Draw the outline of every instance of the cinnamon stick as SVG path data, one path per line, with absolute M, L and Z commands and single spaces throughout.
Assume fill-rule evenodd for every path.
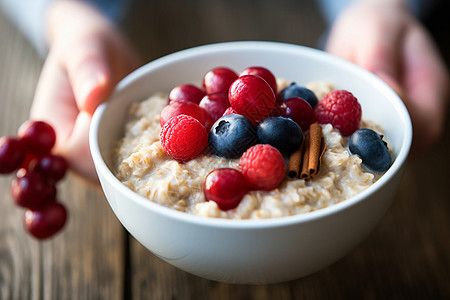
M 302 160 L 302 170 L 299 178 L 305 179 L 309 179 L 313 177 L 318 174 L 320 166 L 322 156 L 325 150 L 325 145 L 321 125 L 315 123 L 310 126 L 309 133 L 306 140 L 305 149 Z
M 299 175 L 299 178 L 303 179 L 307 179 L 309 177 L 309 173 L 308 171 L 309 167 L 310 147 L 310 135 L 309 131 L 306 135 L 306 137 L 304 143 L 305 144 L 303 153 L 302 158 L 301 171 Z
M 302 162 L 304 143 L 302 143 L 298 150 L 291 154 L 288 165 L 288 176 L 291 178 L 295 178 L 299 176 Z
M 290 156 L 288 166 L 288 175 L 291 179 L 297 177 L 303 179 L 310 179 L 318 174 L 320 167 L 322 157 L 326 147 L 321 126 L 315 122 L 310 127 L 306 134 L 303 142 L 299 149 Z
M 316 123 L 315 123 L 310 126 L 310 145 L 309 161 L 308 169 L 310 178 L 314 176 L 318 173 L 319 169 L 320 160 L 319 159 L 321 155 L 321 148 L 323 140 L 322 130 L 320 125 Z

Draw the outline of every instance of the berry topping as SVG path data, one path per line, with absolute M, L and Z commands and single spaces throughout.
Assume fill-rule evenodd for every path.
M 5 174 L 10 173 L 14 171 L 20 167 L 24 160 L 26 156 L 26 149 L 24 145 L 21 141 L 16 138 L 12 137 L 2 137 L 0 140 L 0 174 Z
M 204 75 L 203 82 L 203 87 L 206 93 L 206 94 L 223 93 L 227 93 L 230 86 L 239 76 L 232 70 L 228 68 L 224 67 L 218 67 L 209 71 Z
M 222 116 L 233 114 L 237 114 L 237 113 L 231 106 L 227 108 L 224 112 Z
M 298 97 L 303 99 L 309 103 L 313 109 L 315 108 L 318 103 L 318 100 L 316 95 L 310 90 L 305 87 L 300 86 L 298 85 L 294 82 L 292 82 L 289 86 L 282 90 L 278 95 L 277 102 L 281 103 L 293 97 Z
M 197 104 L 198 104 L 205 95 L 205 92 L 197 87 L 193 85 L 189 84 L 182 84 L 172 89 L 169 94 L 168 98 L 169 102 L 174 101 L 184 101 L 191 102 Z
M 222 117 L 215 122 L 212 127 L 209 134 L 209 148 L 211 154 L 228 158 L 238 158 L 250 147 L 256 143 L 256 133 L 255 129 L 250 121 L 242 115 L 235 114 L 231 114 Z
M 56 140 L 56 134 L 53 128 L 48 124 L 44 122 L 40 121 L 28 121 L 20 126 L 18 134 L 19 137 L 30 151 L 38 156 L 41 156 L 49 153 L 55 144 Z
M 230 105 L 228 99 L 228 94 L 226 93 L 216 93 L 218 94 L 213 94 L 207 95 L 202 99 L 199 105 L 202 108 L 209 114 L 210 119 L 214 122 L 222 116 L 226 109 L 230 107 Z
M 17 170 L 10 186 L 10 193 L 14 201 L 17 205 L 28 209 L 26 214 L 25 225 L 32 235 L 38 238 L 48 238 L 62 228 L 65 222 L 67 215 L 65 208 L 60 204 L 56 205 L 58 208 L 53 208 L 56 201 L 56 182 L 62 179 L 68 167 L 66 160 L 61 156 L 50 154 L 56 142 L 56 134 L 53 128 L 47 123 L 40 121 L 31 121 L 29 120 L 21 125 L 18 131 L 18 137 L 4 137 L 0 138 L 0 173 L 10 173 Z
M 205 149 L 208 143 L 208 134 L 205 127 L 196 119 L 190 116 L 182 114 L 171 118 L 167 121 L 161 129 L 160 138 L 162 146 L 168 155 L 169 155 L 179 162 L 186 162 L 200 155 Z
M 272 111 L 270 115 L 272 117 L 279 117 L 283 116 L 284 111 L 283 110 L 281 106 L 277 103 L 275 103 L 274 109 Z
M 209 115 L 205 111 L 205 110 L 195 103 L 189 102 L 172 101 L 167 105 L 163 109 L 160 116 L 160 121 L 161 127 L 170 119 L 175 116 L 183 114 L 188 115 L 198 120 L 202 124 L 206 127 L 210 124 L 207 123 L 212 123 L 209 118 Z
M 282 112 L 282 116 L 290 118 L 298 124 L 302 129 L 304 131 L 308 130 L 311 124 L 315 122 L 315 115 L 313 110 L 310 104 L 302 98 L 297 97 L 293 97 L 286 100 L 280 105 L 280 109 Z
M 315 110 L 315 114 L 317 121 L 321 124 L 325 124 L 329 123 L 333 125 L 334 128 L 338 129 L 343 136 L 349 136 L 359 128 L 362 113 L 360 104 L 353 94 L 345 90 L 334 90 L 326 95 L 318 104 Z
M 48 182 L 45 177 L 38 173 L 33 171 L 26 171 L 23 175 L 13 179 L 10 189 L 11 195 L 17 205 L 28 208 L 33 209 L 39 208 L 48 203 L 54 200 L 54 198 L 56 195 L 56 189 L 55 185 Z
M 239 163 L 239 169 L 244 175 L 250 187 L 255 190 L 271 190 L 277 188 L 283 180 L 285 176 L 285 162 L 283 156 L 277 149 L 270 145 L 266 144 L 258 144 L 248 149 L 241 157 Z
M 248 118 L 255 125 L 270 115 L 275 106 L 275 95 L 270 87 L 265 80 L 258 76 L 250 75 L 245 75 L 240 77 L 231 84 L 229 91 L 229 101 L 234 110 Z
M 277 84 L 275 76 L 267 69 L 263 67 L 253 66 L 255 67 L 250 67 L 245 69 L 239 76 L 248 75 L 254 75 L 259 76 L 265 80 L 269 85 L 272 89 L 275 95 L 277 94 Z
M 40 174 L 41 174 L 47 178 L 47 180 L 57 182 L 63 178 L 68 168 L 68 164 L 66 160 L 61 156 L 52 154 L 48 154 L 40 159 L 39 160 L 34 167 L 34 170 Z
M 299 148 L 303 141 L 303 134 L 302 130 L 299 125 L 289 118 L 279 117 L 268 117 L 261 122 L 258 126 L 256 130 L 259 143 L 264 144 L 269 144 L 278 149 L 283 155 L 288 156 L 294 152 Z
M 390 166 L 392 162 L 391 156 L 386 143 L 382 140 L 382 136 L 370 129 L 363 128 L 356 131 L 350 136 L 349 141 L 349 149 L 352 154 L 355 154 L 360 157 L 364 166 L 368 169 L 374 172 L 383 172 L 387 170 Z
M 218 206 L 221 210 L 227 210 L 232 209 L 238 206 L 243 197 L 249 191 L 244 175 L 238 170 L 231 168 L 222 168 L 211 171 L 206 177 L 204 185 L 204 192 L 207 200 L 216 202 Z
M 25 213 L 25 226 L 29 233 L 30 233 L 35 237 L 39 239 L 45 239 L 53 235 L 57 232 L 62 229 L 67 219 L 67 212 L 64 206 L 60 202 L 54 201 L 38 209 L 34 210 L 27 210 Z

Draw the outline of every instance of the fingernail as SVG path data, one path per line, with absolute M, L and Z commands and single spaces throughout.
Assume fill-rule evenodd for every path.
M 95 109 L 104 99 L 105 92 L 104 92 L 106 85 L 106 78 L 100 74 L 95 75 L 91 76 L 85 78 L 82 83 L 78 93 L 78 97 L 79 101 L 77 101 L 79 107 L 78 107 L 80 111 L 85 111 L 92 114 Z

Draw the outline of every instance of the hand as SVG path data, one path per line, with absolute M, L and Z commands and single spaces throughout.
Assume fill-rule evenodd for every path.
M 449 93 L 449 77 L 445 64 L 427 31 L 421 25 L 411 14 L 402 0 L 367 0 L 356 2 L 348 8 L 339 16 L 330 33 L 326 48 L 328 52 L 351 61 L 376 74 L 394 89 L 404 101 L 411 115 L 414 133 L 413 152 L 422 152 L 437 142 L 441 135 L 443 130 Z
M 107 19 L 94 9 L 81 1 L 55 1 L 48 10 L 48 33 L 50 49 L 38 83 L 31 111 L 31 119 L 37 119 L 47 121 L 56 129 L 57 137 L 56 152 L 63 155 L 68 161 L 73 170 L 90 179 L 97 181 L 97 177 L 89 149 L 88 138 L 88 130 L 92 115 L 98 105 L 106 100 L 117 82 L 139 65 L 136 55 L 120 32 Z

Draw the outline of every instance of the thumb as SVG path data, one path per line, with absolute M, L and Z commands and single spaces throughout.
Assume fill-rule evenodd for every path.
M 92 115 L 99 104 L 106 100 L 113 88 L 111 72 L 107 57 L 108 53 L 98 41 L 91 41 L 78 48 L 76 52 L 71 54 L 72 59 L 66 59 L 68 76 L 71 83 L 78 108 L 80 111 L 84 111 Z

